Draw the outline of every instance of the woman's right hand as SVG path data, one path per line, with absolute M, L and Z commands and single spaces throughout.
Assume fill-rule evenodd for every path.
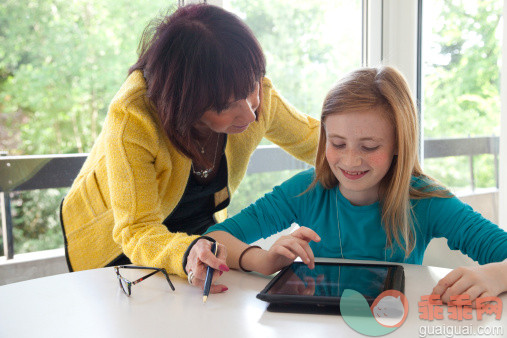
M 207 267 L 209 266 L 213 268 L 214 272 L 212 281 L 216 281 L 223 272 L 229 271 L 226 261 L 227 253 L 224 245 L 217 243 L 218 247 L 217 256 L 213 255 L 211 248 L 212 244 L 213 243 L 204 238 L 197 241 L 192 248 L 187 258 L 186 270 L 189 274 L 193 271 L 192 285 L 204 289 Z M 212 284 L 210 290 L 211 293 L 221 293 L 229 289 L 224 284 Z
M 267 275 L 275 273 L 284 267 L 292 263 L 297 257 L 301 257 L 302 261 L 312 270 L 315 266 L 315 257 L 309 245 L 310 241 L 318 242 L 321 240 L 317 233 L 309 228 L 305 227 L 301 227 L 289 235 L 280 237 L 271 247 L 267 252 L 266 256 L 263 260 L 263 267 L 260 272 Z

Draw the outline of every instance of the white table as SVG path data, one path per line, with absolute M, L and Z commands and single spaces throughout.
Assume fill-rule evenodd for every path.
M 65 274 L 7 285 L 0 287 L 0 338 L 35 337 L 240 337 L 364 337 L 349 327 L 339 315 L 325 315 L 266 312 L 267 303 L 256 299 L 256 295 L 269 282 L 269 277 L 233 271 L 224 274 L 220 280 L 230 288 L 224 294 L 211 294 L 207 303 L 202 304 L 202 291 L 188 285 L 186 280 L 172 276 L 176 291 L 172 292 L 160 273 L 132 287 L 132 297 L 126 297 L 121 290 L 113 268 L 99 269 Z M 504 306 L 502 317 L 499 321 L 488 315 L 481 321 L 477 322 L 474 309 L 474 319 L 458 322 L 448 319 L 444 308 L 444 319 L 431 322 L 420 320 L 418 303 L 423 295 L 428 295 L 438 280 L 451 270 L 405 264 L 406 284 L 405 291 L 409 304 L 408 318 L 401 327 L 387 336 L 392 337 L 419 337 L 422 326 L 439 326 L 444 329 L 448 327 L 468 326 L 472 329 L 503 330 L 503 334 L 494 337 L 507 337 L 507 293 L 501 296 Z M 132 279 L 140 277 L 143 271 L 130 270 L 124 274 Z

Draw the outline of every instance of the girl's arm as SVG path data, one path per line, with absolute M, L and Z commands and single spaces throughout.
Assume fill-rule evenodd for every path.
M 460 250 L 482 265 L 474 267 L 461 267 L 452 271 L 437 284 L 433 290 L 433 294 L 441 295 L 442 300 L 447 303 L 451 301 L 450 297 L 468 293 L 474 305 L 477 298 L 496 296 L 503 292 L 507 291 L 507 233 L 475 211 L 468 205 L 454 197 L 452 198 L 433 198 L 429 204 L 428 217 L 432 237 L 446 237 L 450 248 Z
M 248 249 L 249 245 L 236 238 L 229 233 L 224 231 L 216 231 L 206 234 L 227 248 L 227 265 L 232 268 L 258 272 L 267 275 L 274 273 L 291 263 L 298 257 L 312 269 L 314 268 L 314 255 L 308 243 L 311 241 L 320 241 L 320 237 L 311 229 L 305 227 L 301 227 L 289 235 L 280 237 L 267 251 L 260 248 L 254 248 Z M 243 252 L 245 253 L 241 258 L 241 263 L 239 260 Z
M 240 254 L 247 248 L 249 247 L 249 245 L 241 241 L 229 233 L 225 231 L 213 231 L 205 235 L 213 238 L 219 243 L 225 247 L 227 252 L 227 258 L 226 260 L 228 267 L 235 269 L 239 269 L 239 265 L 238 262 Z M 260 249 L 252 249 L 249 251 L 257 251 Z
M 447 238 L 447 244 L 451 250 L 459 250 L 482 265 L 485 264 L 504 261 L 507 257 L 507 232 L 485 218 L 479 213 L 474 211 L 470 206 L 455 197 L 450 198 L 431 198 L 427 205 L 422 199 L 421 210 L 427 209 L 418 213 L 422 220 L 428 223 L 428 234 L 430 238 L 437 237 L 443 237 Z

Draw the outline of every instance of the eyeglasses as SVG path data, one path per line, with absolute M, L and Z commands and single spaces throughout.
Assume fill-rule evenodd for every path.
M 131 296 L 131 286 L 136 284 L 159 272 L 162 272 L 166 278 L 167 281 L 173 292 L 175 289 L 165 269 L 163 268 L 148 267 L 140 266 L 123 265 L 119 266 L 114 266 L 120 286 L 123 291 L 127 296 Z M 152 270 L 156 270 L 149 274 L 142 277 L 134 281 L 130 281 L 124 277 L 120 273 L 120 269 L 133 269 Z

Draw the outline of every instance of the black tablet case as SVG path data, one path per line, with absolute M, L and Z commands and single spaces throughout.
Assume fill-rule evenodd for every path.
M 268 311 L 278 312 L 299 313 L 322 314 L 340 314 L 339 305 L 340 297 L 303 296 L 299 295 L 290 295 L 268 294 L 268 292 L 284 275 L 288 270 L 292 269 L 293 264 L 303 265 L 305 263 L 299 262 L 295 262 L 280 271 L 257 296 L 258 299 L 269 302 Z M 403 293 L 405 284 L 405 276 L 403 266 L 395 264 L 372 264 L 352 263 L 338 262 L 340 263 L 326 262 L 316 262 L 316 267 L 318 264 L 325 265 L 356 266 L 369 268 L 374 267 L 388 267 L 389 271 L 385 280 L 383 291 L 392 289 L 397 290 Z M 368 303 L 371 306 L 376 297 L 371 297 L 365 296 Z

